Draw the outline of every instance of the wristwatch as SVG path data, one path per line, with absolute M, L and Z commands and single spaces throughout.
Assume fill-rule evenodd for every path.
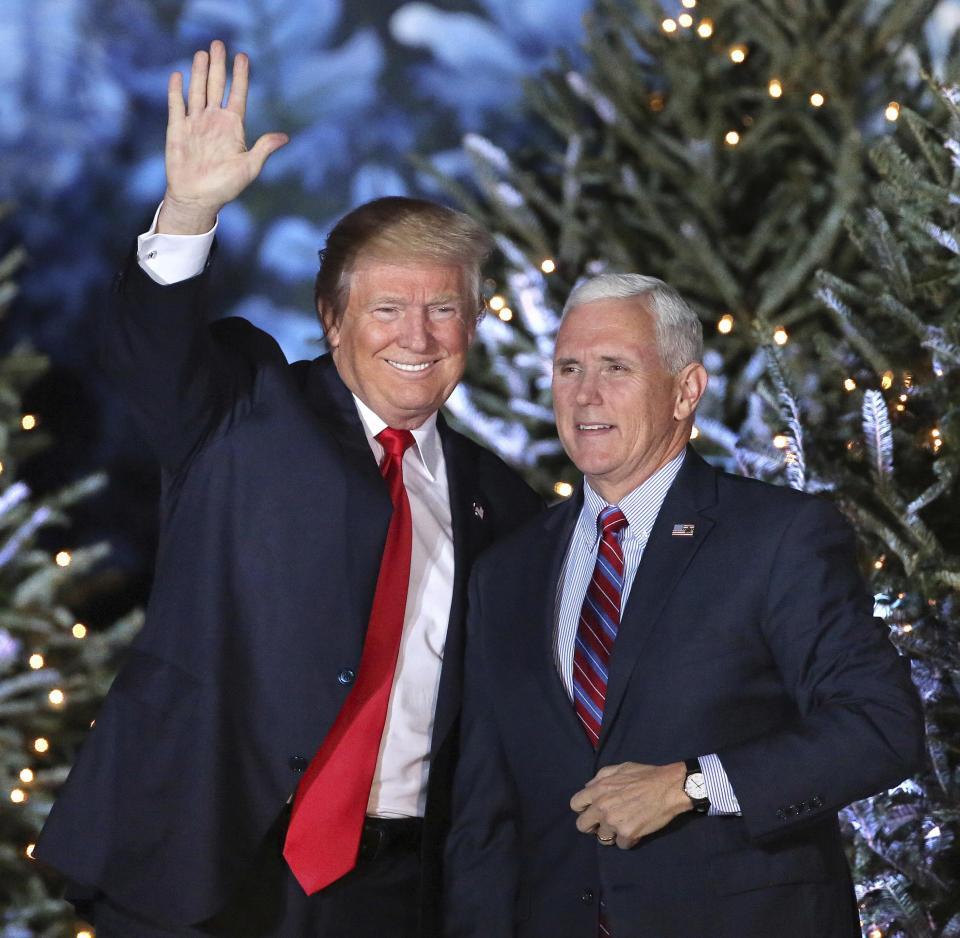
M 690 798 L 695 812 L 702 814 L 706 814 L 711 806 L 707 793 L 704 776 L 698 758 L 685 759 L 686 773 L 683 788 L 685 794 Z

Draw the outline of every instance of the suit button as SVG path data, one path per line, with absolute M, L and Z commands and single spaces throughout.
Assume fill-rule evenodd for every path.
M 338 672 L 337 679 L 341 685 L 348 686 L 354 682 L 356 675 L 354 670 L 347 668 L 343 668 Z
M 592 889 L 586 887 L 581 894 L 580 899 L 583 904 L 588 905 L 592 905 L 594 898 L 594 893 Z
M 305 757 L 298 755 L 292 755 L 289 759 L 288 764 L 290 769 L 295 772 L 300 773 L 304 772 L 307 769 L 308 761 Z

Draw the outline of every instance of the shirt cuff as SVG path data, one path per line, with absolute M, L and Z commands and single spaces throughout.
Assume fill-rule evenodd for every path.
M 741 815 L 740 806 L 726 773 L 716 753 L 698 757 L 710 805 L 708 816 Z
M 203 271 L 212 246 L 218 221 L 209 232 L 198 235 L 177 235 L 156 233 L 156 227 L 161 203 L 156 212 L 149 230 L 138 236 L 137 255 L 139 266 L 155 282 L 162 285 L 169 285 L 192 278 Z

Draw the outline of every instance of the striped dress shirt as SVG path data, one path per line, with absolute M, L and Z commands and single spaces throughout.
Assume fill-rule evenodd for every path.
M 573 702 L 573 653 L 580 612 L 596 561 L 599 544 L 597 517 L 607 504 L 584 479 L 584 504 L 570 541 L 557 587 L 553 648 L 554 662 L 569 697 Z M 663 466 L 642 484 L 619 501 L 618 505 L 629 523 L 622 535 L 622 545 L 625 561 L 621 611 L 626 605 L 643 552 L 666 495 L 683 463 L 686 450 L 682 450 L 673 460 Z M 740 814 L 740 807 L 728 778 L 716 753 L 699 756 L 711 807 L 710 815 Z

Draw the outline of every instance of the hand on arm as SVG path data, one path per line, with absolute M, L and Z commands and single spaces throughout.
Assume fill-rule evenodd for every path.
M 157 224 L 157 232 L 163 234 L 200 234 L 211 230 L 221 207 L 234 199 L 258 176 L 267 158 L 289 140 L 283 133 L 268 133 L 261 136 L 249 151 L 245 145 L 244 125 L 250 61 L 242 52 L 234 58 L 232 83 L 226 106 L 222 104 L 226 83 L 226 48 L 220 40 L 211 43 L 210 52 L 198 51 L 193 58 L 187 103 L 183 96 L 183 77 L 178 71 L 171 75 L 168 87 L 168 122 L 165 153 L 167 188 Z
M 682 761 L 659 767 L 628 762 L 602 768 L 571 800 L 570 806 L 577 814 L 576 826 L 580 831 L 596 835 L 601 842 L 610 843 L 614 840 L 620 849 L 631 849 L 644 837 L 663 828 L 678 815 L 693 808 L 692 802 L 683 790 L 686 769 Z

